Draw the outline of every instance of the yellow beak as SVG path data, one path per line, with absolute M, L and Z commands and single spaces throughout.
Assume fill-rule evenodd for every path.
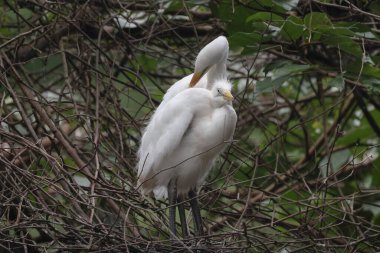
M 195 86 L 198 82 L 207 72 L 210 68 L 212 66 L 210 66 L 206 67 L 202 72 L 195 72 L 193 75 L 189 85 L 190 88 Z
M 224 99 L 228 100 L 226 101 L 230 101 L 234 100 L 234 98 L 231 93 L 231 92 L 227 90 L 225 91 L 224 91 L 223 95 Z
M 194 73 L 190 82 L 189 88 L 190 86 L 190 88 L 195 86 L 202 77 L 202 73 L 197 72 L 195 73 Z

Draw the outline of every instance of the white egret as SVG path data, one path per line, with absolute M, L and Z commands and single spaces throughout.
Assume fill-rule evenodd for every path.
M 215 159 L 222 151 L 232 138 L 234 132 L 237 117 L 232 105 L 231 84 L 227 81 L 226 64 L 228 53 L 228 42 L 224 36 L 220 36 L 201 50 L 196 59 L 194 75 L 190 75 L 177 82 L 167 91 L 162 102 L 152 117 L 144 132 L 138 154 L 138 185 L 144 194 L 154 193 L 157 198 L 169 196 L 170 209 L 170 231 L 175 235 L 175 203 L 177 199 L 181 199 L 185 194 L 189 193 L 195 223 L 198 234 L 202 233 L 201 219 L 195 193 L 193 189 L 203 183 Z M 179 203 L 179 208 L 183 234 L 187 236 L 186 224 L 183 205 Z M 202 77 L 207 73 L 207 77 Z
M 163 99 L 162 104 L 166 102 L 182 91 L 190 87 L 195 87 L 211 89 L 212 82 L 207 82 L 210 78 L 215 80 L 218 79 L 223 80 L 227 79 L 226 67 L 228 55 L 229 45 L 227 39 L 223 36 L 219 36 L 204 47 L 199 53 L 196 59 L 195 64 L 194 74 L 191 74 L 183 78 L 172 85 L 167 91 Z M 205 76 L 206 72 L 208 74 Z
M 144 194 L 148 194 L 152 191 L 165 189 L 172 178 L 177 176 L 178 194 L 187 194 L 189 190 L 203 181 L 215 158 L 232 138 L 234 132 L 236 120 L 236 114 L 231 104 L 233 97 L 230 92 L 231 84 L 226 81 L 217 81 L 211 91 L 201 88 L 188 89 L 180 93 L 172 99 L 157 113 L 153 116 L 143 135 L 139 152 L 138 174 L 141 187 Z M 166 192 L 156 192 L 156 197 L 166 197 Z
M 148 194 L 153 191 L 157 197 L 169 195 L 169 203 L 171 207 L 170 224 L 171 230 L 175 235 L 175 206 L 173 206 L 178 195 L 182 197 L 192 189 L 203 183 L 215 159 L 232 139 L 237 118 L 236 114 L 232 106 L 231 84 L 225 80 L 216 80 L 211 90 L 200 88 L 187 89 L 181 92 L 171 99 L 157 112 L 153 116 L 143 135 L 139 151 L 138 174 L 138 184 L 144 194 Z M 192 195 L 191 203 L 196 226 L 200 235 L 202 231 L 199 211 L 195 210 L 195 195 Z

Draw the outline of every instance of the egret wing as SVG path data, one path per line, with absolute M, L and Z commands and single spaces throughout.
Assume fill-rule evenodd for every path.
M 160 105 L 159 107 L 163 106 L 164 105 L 170 100 L 183 91 L 189 88 L 190 81 L 192 78 L 193 74 L 191 74 L 183 78 L 175 83 L 168 89 L 163 98 L 163 100 Z M 203 76 L 198 82 L 195 87 L 200 88 L 206 88 L 207 84 L 207 76 Z
M 153 170 L 160 169 L 159 165 L 163 159 L 170 159 L 170 156 L 179 145 L 182 139 L 192 122 L 194 115 L 194 109 L 186 98 L 183 99 L 184 96 L 180 96 L 172 99 L 159 110 L 157 110 L 149 124 L 143 136 L 139 154 L 139 174 L 143 177 Z
M 160 106 L 166 103 L 175 96 L 184 90 L 188 88 L 189 88 L 189 84 L 192 76 L 192 74 L 183 78 L 175 83 L 168 89 L 163 98 L 163 100 L 160 105 Z

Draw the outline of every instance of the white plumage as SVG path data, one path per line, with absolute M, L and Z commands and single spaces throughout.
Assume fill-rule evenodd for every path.
M 232 105 L 231 85 L 226 79 L 226 62 L 228 54 L 228 43 L 225 37 L 220 36 L 202 49 L 197 58 L 195 66 L 195 73 L 184 78 L 174 84 L 167 92 L 162 102 L 152 117 L 143 135 L 138 153 L 138 186 L 145 195 L 153 191 L 158 198 L 167 196 L 167 188 L 170 180 L 176 180 L 178 194 L 183 195 L 193 188 L 203 183 L 215 159 L 232 139 L 235 128 L 237 117 Z M 188 88 L 199 82 L 194 88 Z M 208 71 L 207 77 L 202 77 Z
M 225 147 L 232 138 L 236 122 L 236 114 L 231 105 L 230 84 L 225 81 L 217 81 L 211 91 L 203 88 L 194 88 L 185 90 L 175 96 L 153 116 L 143 136 L 139 152 L 139 162 L 138 166 L 139 184 L 145 194 L 154 191 L 156 197 L 162 197 L 167 195 L 167 185 L 171 179 L 177 178 L 177 188 L 178 194 L 185 194 L 192 188 L 202 183 L 207 175 L 216 157 Z

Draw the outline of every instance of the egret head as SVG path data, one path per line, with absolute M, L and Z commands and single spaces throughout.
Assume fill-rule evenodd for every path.
M 190 82 L 190 87 L 195 86 L 200 79 L 204 76 L 210 68 L 216 64 L 226 60 L 228 56 L 228 52 L 229 48 L 227 39 L 223 36 L 219 36 L 211 42 L 204 47 L 199 53 L 196 59 L 195 63 L 195 67 L 194 74 Z
M 214 85 L 211 92 L 220 102 L 224 103 L 232 101 L 234 98 L 231 93 L 231 90 L 232 84 L 225 80 L 218 80 Z

